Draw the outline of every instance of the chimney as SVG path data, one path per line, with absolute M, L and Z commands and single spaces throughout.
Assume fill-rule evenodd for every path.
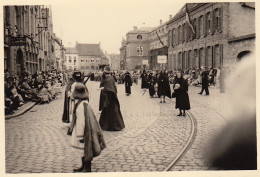
M 133 29 L 136 30 L 137 30 L 137 26 L 134 26 Z
M 171 20 L 172 19 L 172 15 L 169 15 L 169 19 Z
M 160 20 L 160 26 L 162 24 L 162 20 Z

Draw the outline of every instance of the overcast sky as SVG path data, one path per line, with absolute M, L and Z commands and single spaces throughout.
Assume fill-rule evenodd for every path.
M 52 10 L 54 31 L 63 41 L 63 43 L 66 47 L 71 46 L 75 46 L 75 41 L 82 43 L 97 43 L 101 42 L 101 48 L 109 53 L 120 53 L 119 49 L 121 45 L 122 37 L 125 37 L 127 32 L 133 29 L 133 26 L 144 27 L 153 27 L 158 26 L 160 20 L 167 21 L 170 14 L 174 16 L 184 4 L 183 0 L 179 2 L 172 0 L 140 0 L 138 1 L 134 0 L 130 1 L 122 0 L 96 0 L 94 1 L 75 1 L 77 2 L 70 1 L 65 4 L 64 2 L 59 4 L 52 4 Z

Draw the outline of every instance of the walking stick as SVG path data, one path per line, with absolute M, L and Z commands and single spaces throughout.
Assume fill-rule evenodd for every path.
M 142 93 L 142 97 L 146 92 L 147 89 L 145 89 L 143 95 Z

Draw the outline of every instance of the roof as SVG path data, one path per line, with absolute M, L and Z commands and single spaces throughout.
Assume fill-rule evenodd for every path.
M 70 47 L 65 47 L 66 53 L 69 54 L 77 54 L 78 52 L 76 48 Z
M 132 30 L 127 33 L 147 33 L 154 29 L 154 27 L 142 27 L 136 30 Z
M 167 24 L 171 23 L 171 22 L 176 20 L 178 18 L 183 15 L 183 17 L 185 13 L 186 15 L 186 8 L 187 6 L 187 10 L 188 12 L 193 10 L 195 7 L 200 6 L 206 3 L 186 3 L 176 14 L 171 20 L 167 22 Z
M 80 43 L 77 44 L 78 54 L 80 56 L 100 56 L 101 54 L 100 45 L 98 44 L 78 44 Z

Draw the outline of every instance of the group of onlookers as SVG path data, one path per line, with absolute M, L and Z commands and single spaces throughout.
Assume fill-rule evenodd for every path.
M 5 81 L 4 88 L 5 98 L 4 96 L 5 102 L 5 114 L 13 114 L 15 109 L 16 110 L 22 105 L 26 102 L 31 101 L 35 102 L 40 103 L 50 102 L 51 100 L 55 99 L 57 95 L 60 91 L 54 88 L 61 88 L 66 81 L 66 77 L 67 73 L 63 73 L 56 70 L 46 71 L 37 71 L 36 73 L 32 74 L 24 69 L 19 79 L 17 76 L 9 76 L 8 70 L 5 70 Z

